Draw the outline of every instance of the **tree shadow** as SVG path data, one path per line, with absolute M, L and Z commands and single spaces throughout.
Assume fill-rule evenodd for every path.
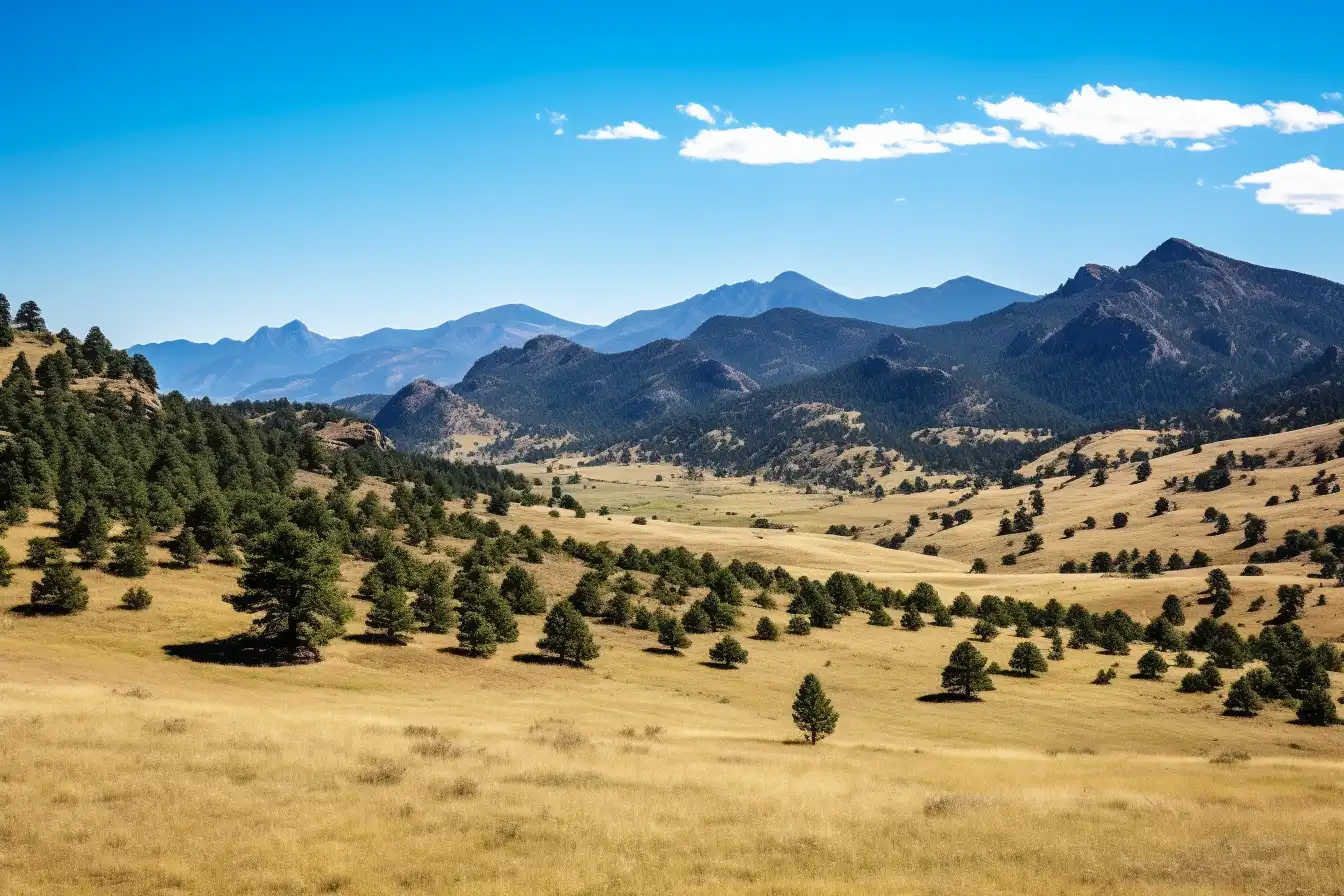
M 459 646 L 441 647 L 438 652 L 462 658 L 473 659 L 488 659 L 490 656 L 481 655 Z
M 728 664 L 711 661 L 700 661 L 697 665 L 707 668 L 724 671 L 734 671 L 739 668 L 739 664 Z
M 272 641 L 247 633 L 242 633 L 205 641 L 165 645 L 162 650 L 170 656 L 195 662 L 256 667 L 299 665 L 315 662 L 320 658 L 316 651 L 286 651 Z
M 45 605 L 28 603 L 22 603 L 13 606 L 9 609 L 10 613 L 21 616 L 30 617 L 58 616 L 69 615 L 70 611 L 57 607 Z
M 976 696 L 968 697 L 958 694 L 953 694 L 945 692 L 938 692 L 920 696 L 916 698 L 918 702 L 931 703 L 962 703 L 983 702 L 981 697 Z
M 407 642 L 403 640 L 391 639 L 384 635 L 368 632 L 343 635 L 342 640 L 350 641 L 368 645 L 395 646 L 404 646 Z
M 680 657 L 684 655 L 682 651 L 677 650 L 664 647 L 645 647 L 642 652 L 655 655 Z
M 567 666 L 574 665 L 567 661 L 555 656 L 532 652 L 517 653 L 511 657 L 512 661 L 525 664 L 557 666 Z

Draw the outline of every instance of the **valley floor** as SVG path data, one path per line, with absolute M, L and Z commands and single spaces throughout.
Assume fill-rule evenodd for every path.
M 1074 649 L 1035 679 L 995 676 L 997 688 L 974 704 L 919 699 L 937 693 L 942 665 L 971 622 L 916 632 L 867 625 L 861 615 L 829 631 L 764 643 L 744 636 L 763 612 L 750 607 L 742 636 L 751 658 L 733 672 L 705 663 L 712 636 L 702 636 L 680 657 L 657 650 L 652 634 L 593 624 L 603 653 L 586 670 L 537 662 L 540 617 L 520 617 L 521 637 L 487 661 L 459 655 L 454 637 L 419 634 L 404 648 L 365 642 L 356 636 L 332 644 L 323 663 L 283 669 L 211 662 L 210 641 L 246 629 L 247 620 L 222 602 L 237 571 L 209 564 L 193 571 L 156 566 L 147 582 L 155 602 L 137 613 L 116 606 L 129 583 L 100 572 L 82 571 L 92 602 L 86 613 L 49 618 L 0 611 L 0 894 L 1344 894 L 1344 733 L 1301 726 L 1275 707 L 1252 720 L 1222 716 L 1221 697 L 1177 693 L 1174 668 L 1163 682 L 1130 678 L 1141 649 L 1127 657 Z M 969 575 L 967 561 L 993 534 L 953 532 L 940 558 L 802 530 L 847 518 L 853 504 L 771 487 L 753 508 L 735 496 L 719 499 L 743 512 L 795 500 L 800 532 L 601 518 L 592 511 L 619 491 L 655 487 L 620 481 L 608 471 L 582 470 L 599 488 L 577 492 L 591 513 L 551 517 L 545 508 L 512 507 L 508 524 L 609 541 L 616 547 L 673 545 L 827 576 L 835 568 L 904 589 L 929 580 L 947 602 L 959 591 L 1122 608 L 1141 620 L 1155 614 L 1169 592 L 1186 599 L 1193 623 L 1204 570 L 1147 578 L 1060 574 L 1048 562 Z M 1226 565 L 1237 591 L 1228 619 L 1250 635 L 1272 614 L 1248 612 L 1249 600 L 1287 582 L 1316 586 L 1303 626 L 1316 639 L 1344 634 L 1344 591 L 1305 577 L 1306 564 L 1274 564 L 1259 578 L 1237 577 L 1241 563 Z M 840 714 L 838 732 L 815 747 L 800 745 L 789 709 L 800 678 L 817 673 Z M 1088 506 L 1116 506 L 1147 485 L 1048 490 L 1043 527 L 1058 527 Z M 1190 551 L 1204 542 L 1180 521 L 1196 515 L 1195 499 L 1187 496 L 1172 529 L 1138 530 L 1137 544 Z M 575 561 L 549 555 L 536 572 L 550 601 L 570 590 L 583 569 Z M 1341 496 L 1302 498 L 1315 526 L 1331 525 Z M 0 605 L 24 602 L 34 573 L 20 568 Z M 1210 497 L 1209 504 L 1264 502 L 1247 484 Z M 16 558 L 44 518 L 13 529 L 3 539 Z M 1009 631 L 981 649 L 1005 666 L 1017 639 Z M 1119 676 L 1105 687 L 1090 684 L 1098 669 L 1118 661 Z M 352 589 L 367 567 L 348 560 L 343 575 Z M 1214 456 L 1160 459 L 1202 469 Z M 1261 473 L 1261 481 L 1279 490 L 1289 473 Z M 983 501 L 1016 501 L 1016 493 L 984 492 Z M 658 500 L 687 503 L 671 486 Z

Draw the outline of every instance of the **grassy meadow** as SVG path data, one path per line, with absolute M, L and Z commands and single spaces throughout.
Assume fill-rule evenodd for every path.
M 401 648 L 359 638 L 366 606 L 320 664 L 280 668 L 215 662 L 211 641 L 245 629 L 249 620 L 224 604 L 238 571 L 215 565 L 179 570 L 156 545 L 146 611 L 118 608 L 131 581 L 84 569 L 91 606 L 70 617 L 0 612 L 0 894 L 313 894 L 976 893 L 1115 894 L 1344 893 L 1344 732 L 1297 725 L 1281 706 L 1248 720 L 1222 716 L 1222 695 L 1178 694 L 1174 668 L 1162 682 L 1131 679 L 1137 658 L 1074 649 L 1037 679 L 995 676 L 996 688 L 976 703 L 930 701 L 951 648 L 969 635 L 970 620 L 914 632 L 867 625 L 860 613 L 833 629 L 767 643 L 747 637 L 760 614 L 784 624 L 786 613 L 748 608 L 740 636 L 750 662 L 732 671 L 705 662 L 715 635 L 697 636 L 681 657 L 658 650 L 652 633 L 592 624 L 602 655 L 583 669 L 536 661 L 541 617 L 519 617 L 521 638 L 485 661 L 458 654 L 455 636 L 420 634 Z M 1344 501 L 1305 488 L 1317 465 L 1270 467 L 1211 495 L 1178 495 L 1178 511 L 1149 519 L 1162 479 L 1207 468 L 1217 448 L 1156 459 L 1149 483 L 1047 480 L 1041 555 L 971 576 L 969 560 L 1004 553 L 996 518 L 1028 491 L 992 488 L 967 501 L 974 521 L 939 535 L 927 519 L 908 551 L 820 533 L 833 522 L 870 526 L 935 508 L 950 492 L 858 500 L 739 480 L 686 481 L 678 468 L 649 466 L 582 468 L 587 518 L 514 505 L 506 522 L 615 545 L 680 546 L 824 577 L 836 568 L 903 589 L 932 582 L 946 603 L 960 591 L 1124 609 L 1142 621 L 1154 616 L 1167 593 L 1182 597 L 1191 623 L 1202 615 L 1203 569 L 1146 578 L 1055 573 L 1061 558 L 1129 547 L 1209 551 L 1233 575 L 1234 605 L 1226 618 L 1249 635 L 1271 616 L 1278 583 L 1315 586 L 1302 625 L 1316 639 L 1344 634 L 1344 591 L 1308 577 L 1305 563 L 1271 564 L 1263 577 L 1240 577 L 1246 551 L 1198 520 L 1207 502 L 1234 517 L 1252 509 L 1269 519 L 1271 545 L 1292 525 L 1332 525 Z M 838 731 L 815 748 L 800 744 L 789 714 L 794 692 L 806 672 L 817 673 L 840 715 Z M 568 594 L 585 568 L 560 554 L 531 567 L 551 602 Z M 17 562 L 29 537 L 53 534 L 50 515 L 37 514 L 2 539 Z M 1060 534 L 1087 514 L 1106 521 L 1119 508 L 1131 512 L 1129 528 Z M 0 598 L 4 611 L 24 603 L 36 573 L 21 566 Z M 1247 449 L 1320 443 L 1338 428 L 1255 440 Z M 1018 640 L 1006 631 L 981 649 L 1004 666 Z M 795 525 L 795 531 L 746 529 L 751 512 Z M 1297 504 L 1262 505 L 1296 481 L 1305 492 Z M 352 593 L 368 564 L 345 560 L 342 580 Z M 1099 668 L 1119 663 L 1112 686 L 1091 684 Z M 927 539 L 941 545 L 938 558 L 918 552 Z M 1266 610 L 1248 612 L 1251 597 L 1267 596 Z M 469 545 L 441 539 L 438 554 Z M 300 484 L 329 485 L 307 473 Z

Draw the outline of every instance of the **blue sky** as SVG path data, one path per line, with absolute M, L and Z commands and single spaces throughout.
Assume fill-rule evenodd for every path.
M 1049 291 L 1084 262 L 1132 263 L 1167 236 L 1181 236 L 1228 255 L 1344 280 L 1344 56 L 1338 49 L 1344 11 L 1231 4 L 995 4 L 847 5 L 826 16 L 816 4 L 682 4 L 664 9 L 516 4 L 505 13 L 447 3 L 73 3 L 0 3 L 0 271 L 0 291 L 42 304 L 50 321 L 80 329 L 99 322 L 119 344 L 179 337 L 211 340 L 299 317 L 324 334 L 345 336 L 383 326 L 429 326 L 493 304 L 522 301 L 570 319 L 599 323 L 731 282 L 795 269 L 849 295 L 887 294 L 970 274 L 1031 292 Z M 662 139 L 581 139 L 604 128 Z M 714 126 L 677 109 L 700 103 Z

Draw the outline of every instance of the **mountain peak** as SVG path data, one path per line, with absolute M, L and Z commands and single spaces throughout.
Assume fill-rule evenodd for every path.
M 1186 240 L 1178 238 L 1169 238 L 1149 253 L 1139 262 L 1140 266 L 1156 263 L 1170 264 L 1168 263 L 1192 262 L 1203 265 L 1207 265 L 1211 263 L 1210 253 Z
M 1061 296 L 1073 295 L 1117 279 L 1119 275 L 1116 270 L 1107 266 L 1093 263 L 1089 263 L 1080 267 L 1073 277 L 1060 286 L 1057 292 Z

